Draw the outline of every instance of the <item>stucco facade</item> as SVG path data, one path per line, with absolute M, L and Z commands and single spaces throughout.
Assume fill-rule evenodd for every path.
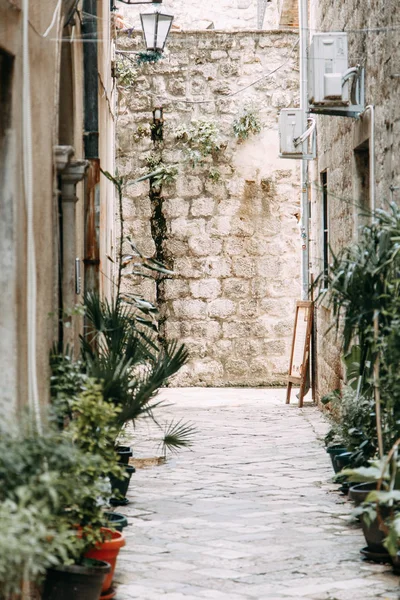
M 0 0 L 0 68 L 1 72 L 0 113 L 0 274 L 0 363 L 2 371 L 2 384 L 0 388 L 0 410 L 6 416 L 25 404 L 32 395 L 32 382 L 37 375 L 38 398 L 44 404 L 49 396 L 49 350 L 54 342 L 75 345 L 82 330 L 82 318 L 74 313 L 75 306 L 81 303 L 84 286 L 85 232 L 85 175 L 87 167 L 84 148 L 84 63 L 81 24 L 85 19 L 82 2 L 62 1 L 60 12 L 52 0 L 30 0 L 29 5 L 28 44 L 26 48 L 29 60 L 24 62 L 23 9 L 21 1 Z M 102 0 L 96 4 L 104 27 L 97 71 L 106 88 L 99 91 L 101 117 L 100 136 L 100 160 L 104 169 L 113 171 L 114 166 L 112 106 L 112 86 L 110 62 L 112 32 L 108 0 Z M 105 255 L 113 252 L 112 243 L 104 242 L 101 251 L 102 263 L 108 264 Z M 99 191 L 101 202 L 112 206 L 112 193 L 103 189 Z M 24 124 L 23 108 L 31 106 L 31 126 Z M 81 261 L 81 287 L 77 289 L 76 258 Z M 24 185 L 24 178 L 30 171 L 31 163 L 32 178 Z M 30 72 L 30 87 L 25 84 L 28 65 Z M 31 132 L 32 144 L 26 132 Z
M 297 221 L 299 212 L 298 163 L 278 158 L 278 110 L 298 103 L 296 35 L 279 31 L 232 32 L 202 31 L 172 33 L 168 42 L 168 56 L 156 64 L 139 67 L 132 87 L 121 86 L 119 96 L 118 149 L 118 169 L 128 182 L 149 171 L 149 160 L 155 154 L 162 157 L 163 164 L 177 169 L 176 181 L 163 185 L 160 200 L 151 191 L 147 181 L 135 186 L 127 186 L 124 202 L 125 230 L 144 253 L 164 261 L 175 273 L 175 277 L 156 286 L 149 280 L 141 282 L 126 273 L 123 290 L 157 301 L 160 311 L 162 338 L 184 341 L 190 352 L 190 363 L 176 376 L 175 385 L 254 386 L 284 383 L 288 366 L 295 298 L 299 297 L 300 239 Z M 217 127 L 222 144 L 221 149 L 193 166 L 188 158 L 185 143 L 176 136 L 181 125 L 189 127 L 200 120 Z M 233 132 L 233 122 L 249 104 L 258 111 L 262 131 L 239 143 Z M 161 105 L 163 109 L 163 141 L 155 145 L 150 136 L 154 108 Z M 138 34 L 119 37 L 119 49 L 129 53 L 141 50 L 143 42 Z M 282 64 L 279 71 L 269 77 L 261 77 Z M 246 91 L 230 96 L 249 85 Z
M 362 221 L 360 214 L 362 207 L 369 207 L 371 198 L 370 181 L 370 159 L 373 152 L 376 160 L 376 207 L 387 205 L 388 201 L 400 202 L 400 164 L 398 159 L 400 154 L 400 106 L 398 101 L 400 92 L 400 55 L 399 30 L 395 27 L 399 4 L 395 1 L 388 2 L 345 0 L 338 11 L 336 5 L 324 0 L 310 3 L 310 31 L 348 31 L 350 67 L 359 63 L 365 67 L 365 85 L 366 105 L 375 105 L 375 145 L 372 147 L 371 122 L 371 110 L 367 111 L 360 119 L 326 116 L 317 116 L 318 159 L 312 164 L 310 172 L 311 220 L 311 244 L 312 270 L 315 276 L 323 269 L 323 188 L 326 183 L 327 217 L 329 243 L 335 253 L 352 240 L 357 240 L 358 228 Z M 333 332 L 325 334 L 332 321 L 332 315 L 327 306 L 321 305 L 317 311 L 317 348 L 316 352 L 319 396 L 338 387 L 343 376 L 337 340 Z

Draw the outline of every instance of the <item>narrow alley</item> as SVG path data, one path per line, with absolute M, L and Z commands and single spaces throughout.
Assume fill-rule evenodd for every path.
M 392 567 L 363 561 L 359 551 L 365 544 L 360 527 L 349 523 L 352 506 L 338 491 L 332 480 L 333 471 L 322 441 L 329 425 L 317 407 L 306 403 L 304 408 L 284 404 L 285 391 L 281 389 L 180 389 L 162 390 L 160 397 L 170 405 L 165 411 L 175 418 L 194 421 L 198 429 L 192 449 L 168 459 L 167 464 L 138 469 L 132 478 L 129 493 L 130 505 L 117 509 L 128 517 L 129 525 L 125 530 L 127 544 L 120 554 L 116 579 L 118 586 L 117 600 L 176 600 L 208 598 L 218 600 L 264 599 L 273 600 L 296 599 L 335 600 L 398 599 L 399 578 L 392 574 Z M 149 457 L 148 432 L 146 428 L 146 443 L 141 443 L 141 423 L 132 440 L 135 454 Z

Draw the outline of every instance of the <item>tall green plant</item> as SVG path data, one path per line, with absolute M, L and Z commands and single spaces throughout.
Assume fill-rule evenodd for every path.
M 129 421 L 134 421 L 141 416 L 152 416 L 153 409 L 161 403 L 156 400 L 157 391 L 187 362 L 188 353 L 183 344 L 178 344 L 175 340 L 160 347 L 156 335 L 149 329 L 140 331 L 132 308 L 118 300 L 109 301 L 100 299 L 97 295 L 91 294 L 86 297 L 89 338 L 82 338 L 82 352 L 87 371 L 90 376 L 102 381 L 104 398 L 115 405 L 119 411 L 115 419 L 120 429 Z
M 389 448 L 400 433 L 400 376 L 397 375 L 400 343 L 400 209 L 393 203 L 388 210 L 377 210 L 372 224 L 363 228 L 359 243 L 349 246 L 336 255 L 332 251 L 332 262 L 326 273 L 322 273 L 317 280 L 321 287 L 329 288 L 320 292 L 319 298 L 326 296 L 334 314 L 336 327 L 343 335 L 343 348 L 346 353 L 356 341 L 360 347 L 359 376 L 373 383 L 375 398 L 376 424 L 380 453 Z

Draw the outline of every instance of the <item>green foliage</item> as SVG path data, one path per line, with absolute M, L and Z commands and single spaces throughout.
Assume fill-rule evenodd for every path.
M 70 556 L 74 554 L 76 539 L 76 532 L 65 526 L 64 522 L 55 523 L 51 512 L 45 507 L 32 504 L 27 505 L 25 499 L 13 500 L 8 499 L 0 503 L 0 600 L 9 600 L 14 593 L 17 598 L 21 589 L 23 577 L 26 581 L 35 582 L 44 576 L 47 568 L 57 565 L 61 562 L 68 563 Z
M 172 421 L 165 426 L 164 433 L 164 437 L 162 443 L 164 457 L 169 450 L 173 453 L 179 452 L 178 451 L 183 448 L 189 448 L 193 443 L 193 438 L 197 431 L 197 429 L 191 425 L 180 420 L 177 422 Z
M 176 138 L 184 143 L 189 161 L 191 162 L 193 166 L 202 162 L 205 157 L 218 154 L 222 149 L 223 146 L 219 130 L 215 123 L 203 120 L 192 121 L 190 125 L 181 125 L 175 132 Z
M 136 62 L 138 66 L 140 66 L 146 64 L 154 64 L 161 60 L 162 58 L 162 54 L 161 52 L 153 51 L 144 51 L 142 52 L 138 52 L 136 55 Z
M 47 428 L 42 435 L 33 434 L 29 425 L 22 425 L 16 430 L 0 428 L 0 589 L 15 591 L 19 588 L 22 575 L 28 581 L 35 582 L 49 566 L 79 562 L 86 551 L 102 539 L 101 527 L 104 521 L 102 506 L 107 503 L 111 493 L 110 483 L 105 475 L 110 469 L 120 474 L 115 452 L 109 459 L 100 441 L 101 434 L 94 425 L 85 429 L 79 421 L 86 418 L 84 411 L 87 407 L 87 396 L 79 412 L 74 415 L 77 426 L 62 432 Z M 99 388 L 92 386 L 92 400 L 96 394 L 100 409 L 105 407 Z M 2 543 L 7 544 L 8 551 L 2 551 Z M 2 527 L 8 527 L 3 535 Z M 75 439 L 78 431 L 81 437 Z
M 137 70 L 135 67 L 135 63 L 127 56 L 119 53 L 117 54 L 116 71 L 116 76 L 118 80 L 119 85 L 123 87 L 128 89 L 134 87 L 138 76 Z
M 325 404 L 329 404 L 331 409 L 337 420 L 326 437 L 326 443 L 338 440 L 353 454 L 350 458 L 352 466 L 365 464 L 368 459 L 375 455 L 377 446 L 375 418 L 375 408 L 373 399 L 369 397 L 358 396 L 356 390 L 349 386 L 346 386 L 341 393 L 337 390 L 326 396 L 321 400 Z
M 332 261 L 326 273 L 322 273 L 317 280 L 320 290 L 319 298 L 327 297 L 335 318 L 336 328 L 343 333 L 343 347 L 345 354 L 350 351 L 356 339 L 360 350 L 357 360 L 352 360 L 353 366 L 358 365 L 358 375 L 361 379 L 363 394 L 372 395 L 372 387 L 367 391 L 373 379 L 373 366 L 378 360 L 379 374 L 379 386 L 382 414 L 383 446 L 387 450 L 400 435 L 400 372 L 398 368 L 400 356 L 400 209 L 392 203 L 389 211 L 377 210 L 374 216 L 374 222 L 363 229 L 359 243 L 345 248 L 335 256 L 332 252 Z M 357 376 L 356 368 L 352 368 L 352 377 L 355 382 Z M 329 291 L 323 290 L 327 281 Z
M 73 359 L 71 348 L 67 347 L 63 353 L 59 353 L 57 348 L 54 346 L 50 354 L 50 366 L 52 374 L 50 380 L 50 390 L 53 408 L 62 428 L 63 426 L 65 417 L 71 417 L 71 404 L 85 388 L 87 378 L 84 372 L 84 367 L 82 361 Z
M 158 187 L 164 184 L 169 184 L 173 183 L 176 179 L 178 174 L 178 170 L 176 167 L 169 165 L 165 165 L 164 163 L 160 163 L 157 170 L 158 170 L 157 174 L 151 178 L 151 187 Z
M 238 116 L 233 123 L 233 130 L 235 135 L 240 142 L 247 140 L 251 135 L 255 135 L 261 132 L 262 128 L 262 123 L 259 115 L 259 111 L 253 107 L 249 106 L 244 108 Z
M 100 300 L 98 296 L 91 294 L 86 297 L 87 315 L 90 335 L 89 339 L 82 339 L 82 350 L 87 372 L 90 376 L 103 382 L 104 399 L 120 408 L 115 420 L 120 429 L 127 421 L 133 421 L 141 416 L 151 416 L 154 408 L 160 404 L 154 399 L 160 387 L 186 363 L 188 354 L 184 346 L 173 341 L 160 348 L 157 337 L 150 331 L 138 331 L 137 321 L 131 307 L 117 300 L 111 302 Z
M 221 173 L 218 169 L 214 168 L 210 168 L 208 176 L 214 184 L 221 180 Z

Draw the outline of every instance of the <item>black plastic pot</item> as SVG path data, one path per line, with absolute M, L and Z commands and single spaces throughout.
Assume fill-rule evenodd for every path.
M 128 465 L 129 463 L 129 458 L 133 456 L 133 452 L 130 446 L 117 446 L 116 449 L 117 454 L 118 454 L 119 459 L 119 463 Z
M 127 502 L 125 498 L 127 493 L 131 477 L 135 470 L 134 466 L 124 465 L 127 475 L 127 477 L 120 479 L 110 475 L 110 481 L 113 492 L 115 495 L 111 500 L 111 504 L 115 506 L 121 505 L 125 505 Z
M 333 468 L 335 469 L 334 458 L 337 455 L 347 452 L 347 448 L 343 446 L 338 444 L 339 445 L 334 445 L 327 448 L 326 450 L 327 452 L 330 456 Z
M 390 514 L 390 509 L 387 507 L 380 507 L 380 512 L 381 518 L 379 521 L 377 516 L 371 523 L 367 524 L 364 514 L 360 518 L 363 532 L 368 548 L 372 552 L 383 554 L 387 553 L 387 549 L 383 546 L 383 542 L 386 536 L 385 532 L 380 529 L 380 524 L 382 519 L 385 520 Z
M 366 483 L 352 484 L 349 491 L 349 498 L 354 502 L 355 506 L 359 506 L 363 502 L 365 501 L 370 491 L 376 490 L 377 486 L 377 482 L 364 482 Z
M 123 528 L 124 528 L 128 525 L 128 521 L 126 517 L 123 515 L 119 513 L 109 512 L 105 512 L 104 515 L 106 519 L 106 527 L 110 526 L 117 530 L 118 531 L 122 532 Z
M 399 551 L 395 557 L 392 557 L 393 570 L 395 574 L 400 575 L 400 553 Z
M 61 565 L 47 570 L 46 578 L 44 584 L 42 595 L 42 600 L 99 600 L 101 593 L 103 582 L 106 575 L 112 569 L 108 562 L 89 559 L 84 559 L 83 565 Z
M 342 452 L 344 453 L 334 455 L 333 460 L 333 464 L 335 472 L 336 473 L 340 472 L 340 471 L 350 465 L 350 458 L 352 454 L 351 452 Z

